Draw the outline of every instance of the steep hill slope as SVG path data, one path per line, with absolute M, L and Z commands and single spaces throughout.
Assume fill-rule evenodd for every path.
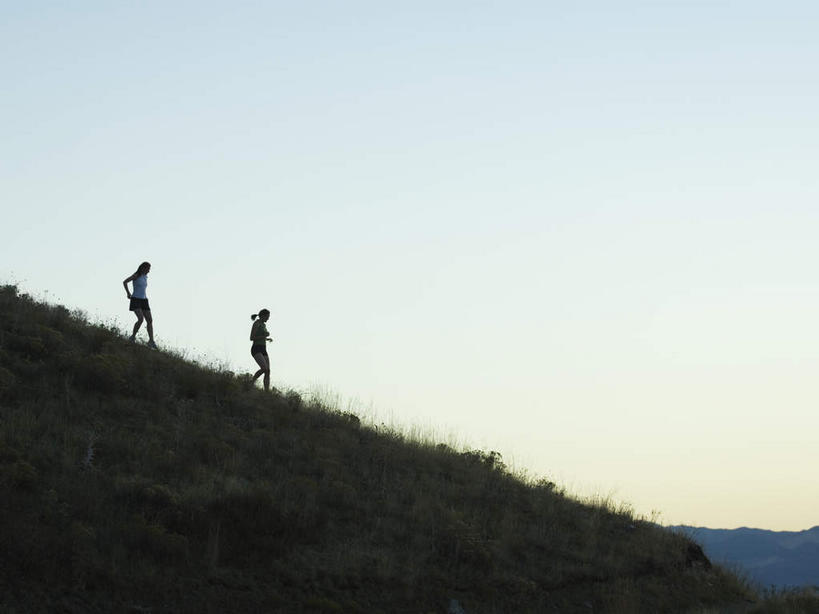
M 0 576 L 0 612 L 328 612 L 441 613 L 463 609 L 467 614 L 539 612 L 698 612 L 755 598 L 736 577 L 710 564 L 690 540 L 623 512 L 575 502 L 546 481 L 530 483 L 509 473 L 496 452 L 459 451 L 409 440 L 394 431 L 362 426 L 357 417 L 286 395 L 264 393 L 239 376 L 188 362 L 175 355 L 129 344 L 114 328 L 91 324 L 60 306 L 41 304 L 7 286 L 0 288 Z

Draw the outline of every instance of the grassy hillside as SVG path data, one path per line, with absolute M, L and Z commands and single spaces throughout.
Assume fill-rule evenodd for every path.
M 0 612 L 347 612 L 374 613 L 673 612 L 716 612 L 733 605 L 746 608 L 758 598 L 735 576 L 711 565 L 692 541 L 621 511 L 581 504 L 544 481 L 533 483 L 511 474 L 495 452 L 465 451 L 409 440 L 399 432 L 363 426 L 356 416 L 302 400 L 297 394 L 266 393 L 254 387 L 246 376 L 194 364 L 175 355 L 129 344 L 115 328 L 91 324 L 60 306 L 41 304 L 5 285 L 0 292 Z

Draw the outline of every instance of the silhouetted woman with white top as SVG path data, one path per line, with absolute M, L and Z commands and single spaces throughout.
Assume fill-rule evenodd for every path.
M 128 299 L 130 299 L 130 311 L 134 312 L 137 320 L 134 326 L 130 341 L 135 342 L 136 336 L 144 320 L 146 321 L 149 338 L 148 346 L 154 349 L 158 349 L 154 341 L 153 324 L 150 306 L 146 295 L 147 281 L 147 274 L 150 272 L 151 266 L 149 262 L 143 262 L 139 266 L 135 273 L 124 280 L 123 283 Z M 133 283 L 133 293 L 129 290 L 128 285 L 129 281 Z

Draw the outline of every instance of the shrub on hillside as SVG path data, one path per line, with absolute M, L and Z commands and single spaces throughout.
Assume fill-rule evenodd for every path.
M 38 477 L 37 470 L 29 463 L 21 459 L 18 459 L 11 462 L 0 464 L 0 487 L 12 489 L 29 490 L 33 488 L 37 481 Z
M 74 372 L 76 384 L 87 390 L 92 390 L 102 393 L 124 393 L 128 391 L 129 387 L 128 373 L 130 364 L 123 356 L 115 354 L 96 354 L 85 357 L 76 367 Z
M 4 367 L 0 366 L 0 398 L 1 398 L 12 390 L 16 381 L 16 378 L 13 373 Z

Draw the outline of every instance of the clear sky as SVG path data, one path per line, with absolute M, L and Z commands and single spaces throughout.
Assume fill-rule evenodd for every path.
M 667 523 L 797 530 L 819 524 L 819 275 L 819 74 L 819 3 L 811 1 L 499 2 L 197 2 L 0 2 L 0 278 L 102 319 L 132 325 L 121 283 L 143 259 L 153 263 L 148 289 L 159 343 L 229 363 L 237 371 L 256 370 L 249 352 L 250 313 L 271 309 L 273 384 L 300 389 L 321 386 L 400 423 L 501 453 L 516 467 L 552 477 L 574 492 L 607 494 Z

